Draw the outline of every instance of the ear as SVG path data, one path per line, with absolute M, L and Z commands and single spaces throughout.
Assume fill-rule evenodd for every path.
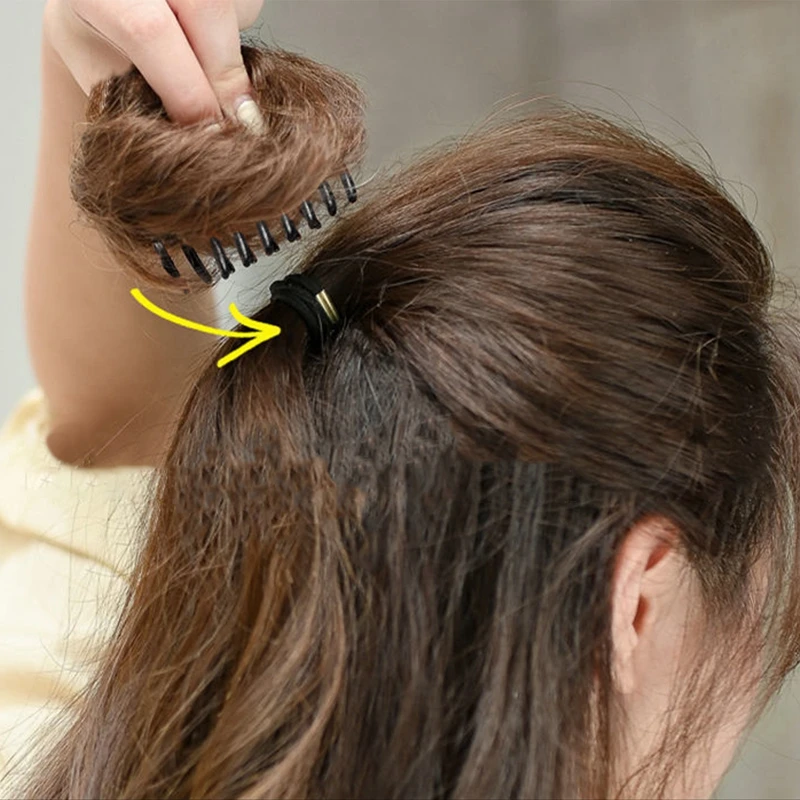
M 638 690 L 641 677 L 637 668 L 637 651 L 656 639 L 662 606 L 669 603 L 671 591 L 676 590 L 680 577 L 680 567 L 677 549 L 677 532 L 673 523 L 664 517 L 652 516 L 638 521 L 626 534 L 616 558 L 611 596 L 613 657 L 612 670 L 616 689 L 624 695 Z

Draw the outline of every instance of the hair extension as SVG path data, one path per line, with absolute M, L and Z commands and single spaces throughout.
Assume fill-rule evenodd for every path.
M 186 243 L 203 256 L 213 255 L 209 237 L 229 237 L 234 230 L 255 231 L 257 221 L 278 219 L 287 209 L 294 209 L 314 194 L 323 180 L 360 162 L 365 142 L 362 94 L 351 80 L 336 71 L 295 54 L 243 46 L 242 52 L 256 101 L 265 119 L 265 131 L 258 135 L 227 119 L 219 131 L 207 128 L 207 122 L 185 127 L 169 120 L 157 95 L 137 70 L 99 84 L 91 92 L 85 128 L 72 164 L 71 185 L 73 197 L 85 221 L 97 229 L 121 264 L 152 283 L 169 288 L 186 288 L 187 281 L 166 277 L 153 250 L 154 239 L 168 244 Z

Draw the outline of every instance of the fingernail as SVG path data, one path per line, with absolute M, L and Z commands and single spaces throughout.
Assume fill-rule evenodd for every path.
M 220 123 L 212 123 L 205 127 L 205 131 L 215 132 L 219 132 L 223 129 Z
M 236 108 L 236 113 L 237 119 L 255 133 L 262 133 L 264 129 L 264 120 L 258 107 L 254 100 L 246 96 Z

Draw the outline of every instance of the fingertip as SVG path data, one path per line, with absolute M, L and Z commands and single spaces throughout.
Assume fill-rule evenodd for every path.
M 265 126 L 265 121 L 257 104 L 251 95 L 241 95 L 234 103 L 235 116 L 238 121 L 253 132 L 259 134 L 264 132 Z

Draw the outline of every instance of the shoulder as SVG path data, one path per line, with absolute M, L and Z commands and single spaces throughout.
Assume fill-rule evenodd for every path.
M 58 461 L 48 449 L 49 413 L 43 392 L 36 388 L 22 397 L 0 429 L 0 688 L 0 775 L 20 758 L 46 720 L 54 718 L 80 692 L 118 618 L 127 590 L 127 581 L 146 522 L 155 471 L 144 467 L 81 468 Z
M 53 455 L 47 444 L 50 427 L 50 416 L 46 398 L 38 386 L 25 394 L 0 428 L 0 537 L 3 529 L 33 537 L 50 545 L 107 565 L 125 574 L 130 564 L 131 546 L 144 524 L 156 478 L 156 470 L 150 467 L 119 466 L 86 468 L 62 462 Z

